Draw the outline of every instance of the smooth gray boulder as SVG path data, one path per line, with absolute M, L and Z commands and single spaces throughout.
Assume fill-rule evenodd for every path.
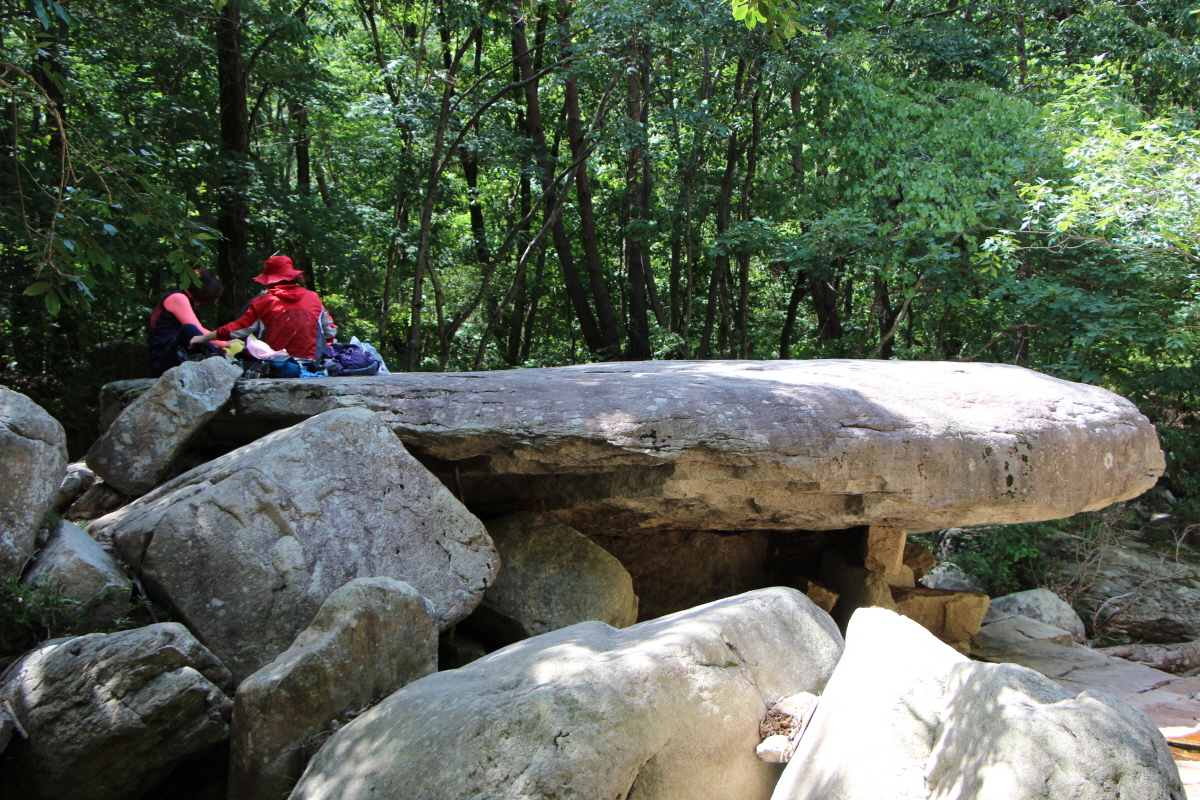
M 522 641 L 456 670 L 438 673 L 408 685 L 337 732 L 316 755 L 290 797 L 294 800 L 398 800 L 410 798 L 558 798 L 562 800 L 655 800 L 715 797 L 766 800 L 778 775 L 778 766 L 762 763 L 755 754 L 761 720 L 774 702 L 802 691 L 819 692 L 841 653 L 842 640 L 830 618 L 794 589 L 774 588 L 749 593 L 619 630 L 597 622 L 587 622 Z
M 482 524 L 412 457 L 376 415 L 363 409 L 344 409 L 327 413 L 271 435 L 192 470 L 88 527 L 95 538 L 109 538 L 157 602 L 167 605 L 228 665 L 238 681 L 261 668 L 289 647 L 329 594 L 354 578 L 384 576 L 407 582 L 432 602 L 438 627 L 443 630 L 468 615 L 495 577 L 499 559 Z
M 438 635 L 430 603 L 407 584 L 384 577 L 355 579 L 327 597 L 311 624 L 299 635 L 288 650 L 239 685 L 234 701 L 229 791 L 229 800 L 276 800 L 290 792 L 307 762 L 305 746 L 313 736 L 331 729 L 331 722 L 343 721 L 405 685 L 437 670 Z
M 211 358 L 198 362 L 186 362 L 165 372 L 151 388 L 126 407 L 91 447 L 85 460 L 89 467 L 110 485 L 126 495 L 137 496 L 148 492 L 160 482 L 178 456 L 199 430 L 228 402 L 232 389 L 241 376 L 241 368 L 222 358 Z
M 1006 615 L 1023 616 L 1069 631 L 1078 643 L 1085 643 L 1087 638 L 1084 623 L 1075 610 L 1063 599 L 1046 588 L 1038 588 L 994 598 L 990 601 L 989 614 L 984 623 L 994 622 Z
M 37 555 L 33 565 L 23 579 L 26 584 L 44 586 L 79 604 L 79 618 L 76 624 L 78 632 L 90 632 L 110 628 L 114 622 L 129 613 L 132 582 L 115 559 L 83 530 L 73 523 L 63 520 L 51 527 L 47 544 Z
M 0 581 L 19 577 L 35 548 L 36 533 L 48 512 L 52 510 L 67 461 L 66 438 L 61 424 L 26 396 L 0 386 Z
M 482 603 L 472 619 L 487 617 L 487 623 L 502 629 L 503 644 L 586 621 L 599 621 L 621 629 L 637 621 L 638 605 L 630 574 L 615 557 L 580 533 L 544 515 L 522 512 L 488 522 L 486 526 L 500 556 L 503 566 L 494 583 L 485 591 Z
M 1076 696 L 1024 666 L 973 663 L 946 646 L 914 622 L 882 608 L 865 608 L 856 612 L 849 625 L 846 650 L 771 798 L 780 800 L 1084 800 L 1184 800 L 1183 788 L 1165 740 L 1145 714 L 1115 698 L 1088 690 Z
M 1024 522 L 1064 517 L 1136 496 L 1152 486 L 1165 465 L 1153 425 L 1128 401 L 1099 387 L 1072 383 L 1013 366 L 976 363 L 820 360 L 814 361 L 615 363 L 474 373 L 412 373 L 319 381 L 244 381 L 236 391 L 228 413 L 213 420 L 208 434 L 253 439 L 264 426 L 285 424 L 335 408 L 358 405 L 379 412 L 410 449 L 460 491 L 467 505 L 537 500 L 559 520 L 586 533 L 643 528 L 694 530 L 823 530 L 875 524 L 919 533 L 959 525 Z
M 0 686 L 0 699 L 9 704 L 30 738 L 14 737 L 4 752 L 4 765 L 0 772 L 0 796 L 30 800 L 136 800 L 165 778 L 176 765 L 227 738 L 231 703 L 222 692 L 230 674 L 181 624 L 164 623 L 124 632 L 51 640 L 9 667 Z

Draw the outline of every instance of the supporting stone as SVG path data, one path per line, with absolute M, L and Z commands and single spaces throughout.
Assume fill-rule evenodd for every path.
M 873 572 L 885 575 L 894 575 L 900 573 L 903 564 L 907 534 L 904 530 L 882 526 L 869 526 L 863 537 L 862 549 L 865 567 Z
M 839 598 L 839 593 L 815 581 L 809 580 L 805 592 L 807 597 L 822 610 L 829 614 L 832 611 Z
M 917 622 L 939 639 L 964 654 L 970 653 L 970 640 L 979 630 L 988 608 L 989 598 L 983 594 L 922 588 L 911 589 L 893 588 L 891 593 L 899 614 Z

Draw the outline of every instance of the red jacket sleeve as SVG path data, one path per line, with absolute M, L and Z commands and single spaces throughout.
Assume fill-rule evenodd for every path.
M 258 303 L 259 299 L 266 295 L 261 295 L 252 300 L 241 317 L 234 321 L 221 326 L 216 331 L 217 337 L 221 339 L 229 339 L 236 332 L 251 328 L 255 322 L 259 320 L 259 316 Z

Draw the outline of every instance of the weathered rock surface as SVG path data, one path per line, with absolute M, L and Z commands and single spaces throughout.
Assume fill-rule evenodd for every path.
M 68 521 L 60 521 L 51 528 L 48 543 L 38 554 L 33 566 L 23 579 L 24 583 L 51 587 L 60 595 L 80 604 L 79 625 L 89 631 L 104 629 L 129 612 L 131 582 L 115 559 L 82 529 Z
M 286 652 L 239 684 L 234 702 L 229 800 L 276 800 L 292 789 L 306 762 L 305 745 L 312 736 L 328 730 L 333 720 L 343 720 L 416 679 L 436 671 L 438 637 L 430 603 L 408 585 L 386 577 L 356 579 L 329 595 L 313 620 Z
M 1108 633 L 1122 632 L 1132 639 L 1155 643 L 1176 643 L 1200 638 L 1200 562 L 1196 552 L 1187 547 L 1158 549 L 1142 543 L 1134 542 L 1105 546 L 1097 559 L 1078 561 L 1077 547 L 1088 547 L 1079 538 L 1068 534 L 1059 534 L 1050 539 L 1051 554 L 1059 553 L 1068 559 L 1057 568 L 1056 577 L 1063 582 L 1072 581 L 1084 588 L 1075 602 L 1091 624 L 1096 616 L 1101 627 Z
M 820 530 L 871 524 L 918 532 L 963 525 L 1059 518 L 1135 496 L 1151 487 L 1165 465 L 1153 427 L 1130 402 L 1097 387 L 1066 382 L 1017 367 L 993 364 L 846 360 L 743 362 L 642 362 L 457 374 L 405 374 L 323 381 L 246 381 L 237 390 L 231 409 L 209 428 L 243 440 L 259 435 L 254 426 L 276 426 L 334 408 L 359 405 L 379 412 L 411 450 L 463 491 L 467 505 L 536 498 L 561 521 L 583 531 L 624 528 Z
M 921 580 L 937 563 L 937 558 L 930 549 L 914 542 L 907 542 L 904 550 L 903 563 L 911 569 L 915 580 Z
M 47 513 L 52 509 L 67 461 L 66 440 L 62 426 L 38 405 L 23 395 L 0 386 L 0 581 L 18 577 L 33 552 L 36 533 Z
M 1038 588 L 991 599 L 989 613 L 1024 616 L 1069 631 L 1077 642 L 1084 643 L 1087 637 L 1084 623 L 1071 605 L 1048 589 Z
M 1069 631 L 1020 615 L 1007 615 L 989 610 L 979 631 L 972 639 L 972 648 L 1003 649 L 1022 646 L 1031 641 L 1045 641 L 1065 647 L 1073 647 L 1077 641 Z
M 862 609 L 850 622 L 846 650 L 773 796 L 774 800 L 950 800 L 954 798 L 1004 798 L 1008 800 L 1111 800 L 1184 800 L 1183 788 L 1164 739 L 1144 715 L 1113 697 L 1087 691 L 1076 697 L 1033 672 L 1016 666 L 973 663 L 945 646 L 914 623 L 883 609 Z M 864 732 L 869 732 L 870 748 L 864 749 Z
M 1183 673 L 1200 667 L 1200 640 L 1167 645 L 1127 644 L 1104 648 L 1097 648 L 1097 652 L 1131 661 L 1142 663 L 1159 670 L 1174 674 Z
M 438 626 L 445 629 L 470 613 L 495 577 L 498 558 L 482 524 L 415 460 L 376 415 L 363 409 L 340 409 L 303 422 L 196 468 L 88 527 L 93 536 L 111 538 L 125 563 L 136 570 L 153 598 L 176 609 L 178 615 L 222 660 L 239 680 L 267 664 L 291 645 L 330 593 L 354 578 L 384 576 L 407 582 L 433 603 Z
M 637 620 L 638 602 L 630 575 L 618 560 L 582 534 L 547 516 L 522 511 L 485 524 L 501 559 L 502 567 L 494 583 L 485 591 L 483 600 L 472 619 L 487 616 L 487 624 L 500 628 L 506 644 L 585 621 L 598 621 L 620 628 L 634 624 Z
M 133 496 L 144 494 L 157 485 L 190 440 L 228 401 L 234 385 L 241 376 L 241 369 L 222 358 L 210 358 L 199 362 L 186 362 L 167 371 L 149 390 L 127 406 L 92 446 L 86 458 L 88 466 L 110 485 L 125 494 Z
M 970 640 L 979 630 L 988 609 L 989 598 L 983 594 L 922 588 L 892 588 L 892 596 L 899 614 L 915 621 L 939 639 L 964 654 L 970 651 Z
M 103 481 L 98 479 L 74 501 L 63 515 L 65 519 L 77 522 L 83 522 L 90 521 L 109 513 L 129 503 L 131 499 Z
M 62 479 L 54 505 L 55 510 L 60 513 L 72 504 L 75 500 L 92 486 L 96 479 L 94 472 L 83 462 L 74 462 L 67 465 L 65 474 Z
M 0 796 L 33 800 L 133 800 L 153 788 L 176 765 L 227 737 L 231 704 L 220 688 L 228 682 L 229 672 L 179 624 L 165 623 L 125 632 L 55 640 L 42 645 L 9 668 L 0 691 L 0 698 L 9 703 L 30 739 L 14 738 L 0 759 Z
M 15 723 L 7 713 L 0 709 L 0 755 L 6 749 L 13 736 L 15 729 Z
M 862 551 L 864 566 L 871 571 L 887 576 L 898 575 L 903 567 L 906 544 L 906 533 L 900 529 L 876 526 L 869 526 L 863 536 Z
M 779 770 L 755 757 L 760 720 L 773 702 L 801 691 L 819 692 L 841 652 L 841 638 L 827 616 L 796 591 L 776 588 L 749 593 L 620 630 L 592 621 L 519 642 L 456 671 L 442 672 L 410 684 L 336 733 L 314 758 L 291 796 L 293 800 L 338 800 L 463 797 L 651 800 L 659 798 L 734 797 L 749 800 L 768 797 Z
M 957 565 L 951 562 L 938 562 L 919 582 L 927 588 L 950 591 L 963 591 L 981 593 L 985 591 L 984 584 L 975 576 L 967 572 Z
M 971 654 L 976 660 L 1025 666 L 1049 678 L 1071 693 L 1097 690 L 1116 697 L 1143 712 L 1160 727 L 1194 727 L 1200 720 L 1200 677 L 1177 677 L 1142 664 L 1131 662 L 1079 646 L 1067 647 L 1052 643 L 1052 639 L 1032 639 L 1015 635 L 1010 631 L 992 624 L 983 627 L 977 636 Z

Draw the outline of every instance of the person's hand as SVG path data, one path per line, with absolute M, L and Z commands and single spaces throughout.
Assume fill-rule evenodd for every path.
M 207 341 L 203 335 L 199 335 L 191 338 L 189 342 L 189 346 L 195 347 L 206 342 Z

